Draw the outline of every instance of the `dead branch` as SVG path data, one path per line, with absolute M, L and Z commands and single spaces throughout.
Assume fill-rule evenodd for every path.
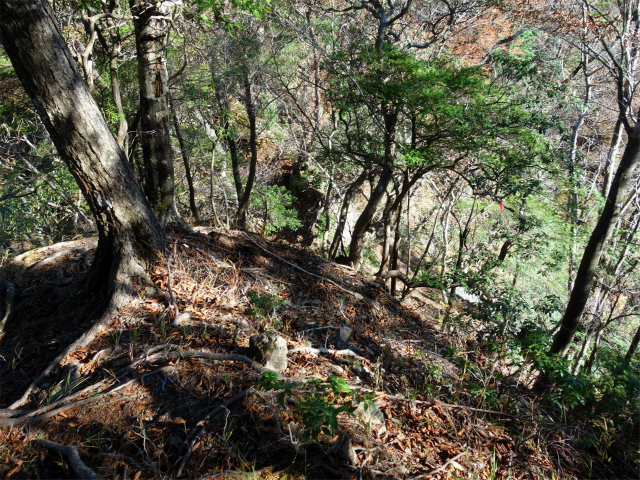
M 47 420 L 67 410 L 93 402 L 105 397 L 96 396 L 76 402 L 70 403 L 54 410 L 48 412 L 36 417 L 31 417 L 27 416 L 10 418 L 0 418 L 0 427 L 24 425 L 29 424 L 35 425 Z M 137 398 L 137 395 L 128 396 L 110 399 L 111 402 L 124 401 Z
M 370 363 L 368 359 L 358 355 L 350 349 L 337 350 L 321 348 L 303 347 L 300 347 L 289 350 L 288 353 L 292 353 L 301 352 L 313 354 L 327 354 L 337 356 L 350 356 L 358 359 L 365 362 Z M 367 370 L 365 366 L 362 366 Z
M 411 478 L 410 480 L 417 480 L 426 478 L 435 474 L 441 472 L 447 468 L 448 466 L 459 458 L 467 452 L 462 452 L 457 455 L 449 460 L 444 464 L 443 465 L 424 474 L 419 475 Z
M 70 446 L 66 446 L 44 439 L 33 439 L 30 443 L 35 446 L 43 447 L 47 449 L 52 450 L 59 453 L 67 458 L 69 464 L 73 470 L 80 478 L 90 480 L 99 480 L 98 474 L 96 474 L 83 463 L 76 448 Z
M 296 265 L 285 260 L 281 257 L 274 253 L 273 253 L 261 246 L 248 236 L 245 232 L 241 232 L 249 241 L 255 245 L 261 250 L 269 255 L 278 259 L 284 263 L 304 273 L 328 282 L 329 283 L 335 286 L 344 292 L 354 296 L 357 300 L 363 300 L 364 298 L 361 294 L 349 290 L 344 288 L 337 283 L 327 278 L 310 272 Z

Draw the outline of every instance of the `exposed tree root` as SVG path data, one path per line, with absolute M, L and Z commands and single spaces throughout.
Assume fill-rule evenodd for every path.
M 123 295 L 115 295 L 112 299 L 111 303 L 102 316 L 92 327 L 75 341 L 58 354 L 39 376 L 35 378 L 27 388 L 21 397 L 9 406 L 8 409 L 13 410 L 17 409 L 24 405 L 35 388 L 59 363 L 63 359 L 71 352 L 84 347 L 90 343 L 97 335 L 107 330 L 112 321 L 114 312 L 123 304 L 124 300 Z
M 66 446 L 44 439 L 33 439 L 30 443 L 35 446 L 43 447 L 59 453 L 67 458 L 69 464 L 73 470 L 80 478 L 88 480 L 99 480 L 98 474 L 96 474 L 83 463 L 76 448 L 70 446 Z

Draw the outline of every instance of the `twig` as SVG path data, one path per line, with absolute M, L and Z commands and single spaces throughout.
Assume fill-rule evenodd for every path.
M 239 400 L 243 399 L 247 394 L 249 390 L 246 390 L 227 400 L 215 408 L 201 420 L 196 425 L 196 429 L 190 436 L 190 440 L 185 440 L 185 444 L 187 444 L 187 451 L 179 463 L 176 472 L 176 477 L 180 477 L 181 474 L 192 452 L 194 446 L 203 432 L 205 423 L 220 411 L 227 408 L 232 404 Z
M 70 446 L 66 446 L 44 439 L 33 439 L 30 443 L 35 446 L 43 447 L 57 452 L 67 457 L 69 464 L 73 470 L 80 478 L 90 480 L 99 480 L 98 474 L 96 474 L 83 463 L 76 448 Z
M 310 272 L 298 266 L 283 259 L 283 258 L 261 246 L 248 236 L 245 232 L 241 232 L 249 241 L 255 245 L 264 252 L 270 255 L 279 259 L 279 260 L 292 267 L 314 277 L 324 280 L 335 286 L 346 293 L 353 296 L 359 300 L 363 300 L 364 298 L 361 294 L 348 290 L 341 286 L 337 283 L 327 278 Z
M 443 465 L 424 474 L 419 475 L 411 478 L 410 480 L 417 480 L 429 477 L 430 476 L 440 472 L 446 469 L 451 463 L 455 461 L 463 455 L 465 454 L 465 452 L 461 452 L 461 453 L 457 455 L 449 460 L 444 464 Z
M 292 349 L 287 353 L 291 353 L 304 352 L 314 354 L 327 354 L 337 356 L 339 355 L 350 356 L 369 363 L 371 362 L 367 359 L 358 355 L 350 349 L 337 350 L 321 348 L 303 347 L 300 347 Z

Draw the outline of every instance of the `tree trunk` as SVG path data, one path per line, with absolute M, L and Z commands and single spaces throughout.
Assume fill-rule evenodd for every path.
M 189 158 L 189 153 L 183 138 L 178 118 L 173 99 L 170 94 L 169 99 L 169 103 L 172 115 L 174 130 L 179 144 L 185 170 L 185 174 L 188 186 L 189 196 L 189 203 L 191 212 L 196 222 L 200 221 L 198 210 L 195 199 L 195 190 L 192 177 Z
M 622 140 L 623 126 L 622 118 L 618 118 L 614 128 L 610 148 L 607 156 L 601 193 L 605 199 L 608 195 L 611 185 L 611 181 L 613 177 L 612 173 L 615 171 L 615 164 Z
M 244 95 L 243 99 L 249 120 L 249 137 L 250 159 L 249 172 L 242 196 L 239 200 L 238 210 L 236 216 L 236 222 L 241 229 L 246 229 L 247 213 L 247 208 L 255 180 L 257 160 L 257 138 L 256 115 L 251 90 L 251 84 L 246 67 L 243 73 Z
M 161 224 L 166 225 L 181 222 L 176 208 L 174 194 L 174 172 L 170 138 L 170 111 L 168 103 L 169 87 L 166 60 L 165 39 L 168 23 L 164 16 L 162 1 L 150 3 L 146 0 L 130 0 L 130 6 L 134 19 L 140 93 L 140 118 L 141 140 L 145 168 L 144 173 L 145 177 L 144 186 L 145 192 Z
M 587 361 L 583 367 L 583 372 L 589 375 L 592 371 L 593 365 L 595 361 L 595 357 L 600 344 L 601 338 L 605 327 L 601 327 L 597 329 L 592 348 L 590 355 Z
M 640 123 L 628 131 L 628 142 L 613 181 L 603 210 L 586 247 L 576 276 L 574 285 L 567 308 L 561 321 L 561 328 L 555 336 L 549 352 L 564 355 L 569 348 L 574 337 L 591 290 L 592 285 L 603 249 L 619 216 L 627 188 L 633 175 L 634 171 L 640 160 Z
M 356 271 L 360 269 L 362 263 L 364 244 L 364 238 L 379 205 L 386 192 L 387 187 L 393 175 L 395 133 L 399 112 L 394 111 L 384 113 L 384 122 L 385 126 L 384 137 L 384 144 L 385 148 L 383 168 L 380 177 L 376 186 L 372 191 L 368 202 L 355 224 L 350 244 L 349 256 L 349 260 L 352 266 Z
M 358 189 L 365 181 L 369 172 L 368 168 L 364 168 L 360 174 L 351 184 L 345 192 L 336 229 L 328 254 L 328 258 L 332 260 L 336 258 L 346 223 L 350 203 L 353 199 Z
M 106 29 L 111 41 L 111 46 L 109 46 L 105 36 L 100 25 L 96 23 L 95 27 L 98 38 L 103 48 L 109 55 L 109 69 L 113 101 L 118 113 L 118 127 L 116 135 L 118 143 L 125 153 L 128 153 L 129 143 L 128 130 L 128 126 L 122 102 L 121 91 L 119 79 L 119 68 L 118 59 L 121 53 L 122 45 L 119 28 L 110 18 L 104 19 L 107 24 Z
M 640 342 L 640 326 L 639 326 L 634 336 L 627 352 L 624 358 L 623 362 L 625 369 L 629 365 L 632 357 L 637 349 L 638 345 Z
M 108 298 L 114 300 L 119 292 L 128 290 L 132 274 L 145 275 L 137 260 L 136 244 L 145 245 L 149 254 L 162 246 L 162 234 L 160 226 L 138 184 L 124 153 L 118 145 L 80 74 L 56 23 L 55 16 L 46 0 L 26 2 L 19 0 L 3 0 L 0 4 L 0 30 L 4 46 L 18 76 L 31 99 L 61 157 L 76 180 L 95 218 L 99 236 L 98 247 L 85 289 L 95 292 L 107 287 Z

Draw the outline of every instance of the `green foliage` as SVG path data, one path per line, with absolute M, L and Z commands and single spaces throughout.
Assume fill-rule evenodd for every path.
M 373 408 L 375 396 L 372 392 L 364 392 L 355 390 L 348 386 L 343 378 L 332 376 L 324 380 L 315 378 L 302 383 L 288 383 L 278 379 L 278 375 L 273 372 L 264 372 L 256 387 L 266 390 L 280 390 L 278 397 L 279 404 L 284 407 L 286 397 L 296 397 L 295 409 L 298 419 L 303 424 L 303 436 L 309 439 L 318 440 L 321 434 L 329 436 L 338 431 L 338 418 L 340 414 L 353 415 L 359 404 L 364 404 L 366 408 Z
M 279 186 L 256 185 L 251 196 L 250 203 L 254 208 L 262 210 L 262 229 L 264 233 L 274 233 L 279 231 L 284 228 L 295 230 L 302 227 L 302 223 L 297 217 L 297 211 L 292 207 L 293 201 L 293 196 L 285 187 Z
M 284 300 L 275 295 L 267 294 L 259 295 L 257 291 L 253 290 L 249 290 L 246 294 L 248 298 L 251 307 L 250 310 L 251 315 L 255 317 L 265 317 L 276 312 L 279 307 L 284 303 Z

